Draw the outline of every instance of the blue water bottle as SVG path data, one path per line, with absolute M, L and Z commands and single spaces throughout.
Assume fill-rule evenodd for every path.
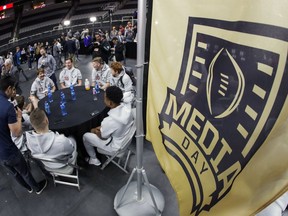
M 67 114 L 65 103 L 61 102 L 60 103 L 60 107 L 62 116 L 66 116 Z
M 70 92 L 74 90 L 74 87 L 72 83 L 70 85 Z
M 74 102 L 76 100 L 76 96 L 75 92 L 74 87 L 72 84 L 71 82 L 70 89 L 71 97 Z
M 48 102 L 46 100 L 45 102 L 45 111 L 47 115 L 50 115 L 51 113 L 50 107 Z
M 53 102 L 52 93 L 50 85 L 48 87 L 48 91 L 47 96 L 48 94 L 48 99 L 49 103 L 52 103 Z
M 64 92 L 61 91 L 60 96 L 61 98 L 61 102 L 65 104 L 66 104 L 66 100 Z
M 98 84 L 98 82 L 96 82 L 95 86 L 96 94 L 99 94 L 100 92 L 100 88 Z

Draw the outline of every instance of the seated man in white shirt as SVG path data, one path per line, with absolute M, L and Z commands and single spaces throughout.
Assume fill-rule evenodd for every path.
M 30 96 L 34 96 L 38 98 L 40 100 L 46 96 L 48 92 L 48 87 L 50 87 L 52 93 L 53 92 L 56 90 L 54 83 L 49 77 L 45 76 L 45 72 L 43 68 L 39 68 L 37 71 L 37 76 L 33 83 L 32 84 L 30 92 Z
M 132 80 L 131 80 L 130 76 L 125 73 L 125 70 L 120 62 L 112 62 L 110 68 L 112 76 L 111 75 L 110 84 L 111 86 L 115 86 L 114 85 L 118 87 L 122 90 L 123 94 L 123 102 L 127 105 L 131 106 L 133 104 L 135 97 L 135 93 Z
M 110 79 L 111 75 L 110 68 L 102 59 L 101 57 L 97 57 L 92 60 L 93 71 L 92 69 L 92 86 L 95 86 L 96 82 L 98 82 L 99 87 L 104 90 L 108 87 L 110 83 Z
M 16 103 L 17 105 L 22 112 L 22 134 L 19 136 L 14 136 L 11 132 L 11 136 L 12 140 L 20 151 L 23 153 L 26 151 L 27 151 L 26 142 L 26 138 L 25 131 L 33 129 L 31 124 L 30 119 L 29 113 L 30 114 L 33 108 L 33 106 L 34 105 L 30 104 L 25 108 L 24 109 L 25 100 L 24 96 L 15 96 L 14 100 L 12 100 L 16 102 L 11 102 L 15 105 Z
M 89 156 L 86 161 L 90 164 L 98 166 L 102 164 L 101 163 L 96 156 L 95 152 L 94 147 L 97 147 L 109 152 L 114 152 L 121 148 L 122 142 L 125 138 L 128 133 L 134 122 L 132 112 L 130 107 L 125 106 L 122 102 L 123 94 L 120 88 L 115 86 L 111 86 L 106 89 L 104 97 L 104 102 L 106 106 L 110 108 L 110 110 L 107 117 L 101 122 L 101 126 L 91 129 L 91 132 L 85 133 L 83 136 L 83 142 L 87 152 Z
M 73 65 L 73 61 L 71 58 L 67 58 L 65 62 L 66 67 L 62 70 L 59 76 L 60 84 L 62 89 L 70 87 L 70 85 L 77 86 L 81 86 L 82 84 L 82 75 L 79 69 L 75 68 Z
M 37 107 L 30 115 L 30 121 L 35 131 L 30 131 L 26 132 L 27 144 L 27 148 L 31 151 L 31 155 L 37 158 L 49 158 L 61 160 L 65 160 L 68 159 L 68 162 L 75 165 L 77 157 L 76 144 L 75 138 L 71 137 L 66 137 L 62 134 L 55 132 L 49 130 L 49 122 L 47 117 L 44 111 Z M 73 172 L 73 168 L 63 163 L 59 163 L 43 162 L 43 163 L 48 171 L 55 171 L 60 172 L 66 174 L 70 174 Z

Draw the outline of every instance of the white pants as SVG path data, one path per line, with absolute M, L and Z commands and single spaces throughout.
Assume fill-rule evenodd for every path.
M 70 136 L 68 137 L 67 137 L 72 143 L 74 147 L 74 151 L 73 151 L 71 160 L 69 162 L 73 164 L 76 164 L 78 152 L 77 154 L 77 144 L 75 138 L 71 136 Z
M 285 193 L 272 203 L 263 210 L 256 215 L 257 216 L 278 216 L 287 215 L 287 212 L 284 212 L 288 203 L 288 192 Z
M 117 149 L 112 148 L 111 145 L 107 145 L 106 147 L 106 144 L 110 142 L 110 139 L 104 140 L 100 139 L 97 135 L 93 133 L 88 132 L 83 135 L 83 142 L 86 150 L 89 156 L 94 159 L 98 157 L 96 157 L 96 151 L 95 153 L 94 147 L 100 148 L 106 151 L 111 152 L 115 152 Z

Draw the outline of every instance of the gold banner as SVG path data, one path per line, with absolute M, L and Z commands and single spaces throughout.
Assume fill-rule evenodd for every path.
M 240 216 L 253 215 L 266 206 L 288 189 L 287 155 L 288 151 L 288 120 L 288 90 L 286 86 L 288 82 L 287 57 L 288 45 L 287 1 L 268 2 L 264 1 L 208 1 L 184 0 L 180 2 L 157 0 L 153 4 L 148 90 L 147 119 L 147 137 L 153 144 L 156 154 L 178 197 L 181 216 L 200 215 L 226 216 L 236 214 Z

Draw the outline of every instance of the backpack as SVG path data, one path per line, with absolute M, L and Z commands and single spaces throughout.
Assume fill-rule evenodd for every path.
M 134 75 L 133 70 L 131 67 L 124 67 L 125 71 L 125 72 L 130 78 L 132 82 L 132 85 L 135 86 L 136 86 L 136 79 Z M 120 79 L 119 79 L 122 85 L 123 87 L 124 85 L 122 80 L 123 78 L 123 76 L 121 76 Z

